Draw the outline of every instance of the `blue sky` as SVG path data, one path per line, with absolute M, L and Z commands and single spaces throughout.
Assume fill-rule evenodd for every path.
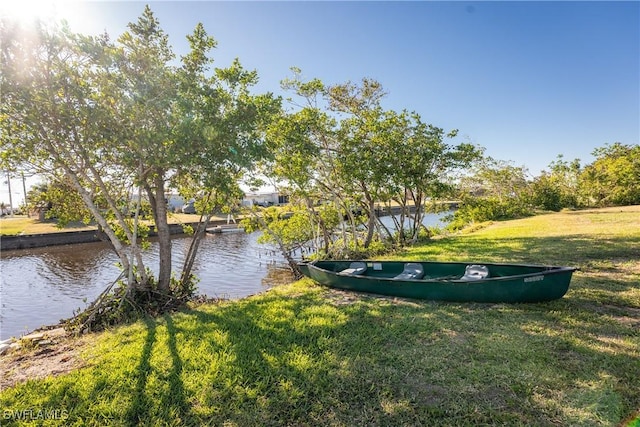
M 185 38 L 200 21 L 219 44 L 213 54 L 217 66 L 226 66 L 237 56 L 246 68 L 257 69 L 261 81 L 256 90 L 280 93 L 279 81 L 290 76 L 290 66 L 300 67 L 307 78 L 317 77 L 330 84 L 369 77 L 380 81 L 388 94 L 382 105 L 388 109 L 417 111 L 425 121 L 448 130 L 459 128 L 459 139 L 483 146 L 492 157 L 528 167 L 534 177 L 561 153 L 568 159 L 580 158 L 584 164 L 592 161 L 591 151 L 608 143 L 640 144 L 640 2 L 243 2 L 173 2 L 149 2 L 178 55 L 187 51 Z M 48 15 L 67 19 L 73 30 L 92 35 L 106 30 L 114 39 L 124 31 L 128 22 L 135 21 L 144 8 L 145 2 L 48 3 Z

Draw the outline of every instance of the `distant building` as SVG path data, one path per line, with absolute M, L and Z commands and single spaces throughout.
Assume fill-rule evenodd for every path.
M 256 192 L 254 193 L 245 193 L 244 197 L 241 203 L 242 206 L 249 207 L 256 205 L 266 207 L 276 205 L 281 205 L 289 203 L 289 195 L 282 195 L 278 192 Z M 167 204 L 168 210 L 172 212 L 182 212 L 184 207 L 193 206 L 194 199 L 186 200 L 177 193 L 166 193 L 165 197 Z
M 278 192 L 269 192 L 267 193 L 246 193 L 244 198 L 242 202 L 243 206 L 250 207 L 254 205 L 262 206 L 266 207 L 267 206 L 280 205 L 285 204 L 289 202 L 289 197 L 286 195 L 282 195 Z

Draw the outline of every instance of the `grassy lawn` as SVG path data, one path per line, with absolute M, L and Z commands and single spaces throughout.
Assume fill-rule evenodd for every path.
M 182 312 L 144 321 L 94 336 L 82 355 L 86 366 L 65 375 L 22 383 L 0 393 L 0 407 L 4 412 L 3 426 L 18 422 L 9 418 L 24 411 L 63 411 L 58 419 L 34 420 L 34 425 L 192 425 L 259 426 L 302 425 L 353 426 L 357 425 L 416 426 L 486 425 L 561 426 L 612 426 L 629 423 L 640 408 L 640 208 L 636 207 L 558 213 L 494 224 L 474 233 L 441 239 L 403 254 L 404 259 L 425 259 L 546 263 L 579 266 L 567 295 L 558 301 L 536 304 L 461 304 L 386 298 L 330 290 L 305 279 L 241 301 L 196 306 Z
M 37 218 L 29 218 L 25 216 L 18 216 L 14 217 L 5 217 L 0 219 L 0 235 L 9 236 L 23 234 L 37 234 L 89 230 L 97 228 L 93 226 L 87 226 L 81 223 L 74 223 L 62 228 L 57 227 L 55 221 L 38 221 Z M 191 223 L 199 221 L 200 215 L 176 213 L 171 213 L 169 217 L 169 223 Z M 224 220 L 226 217 L 213 216 L 211 220 Z
M 68 226 L 64 228 L 58 228 L 54 221 L 38 221 L 37 218 L 29 218 L 25 216 L 16 216 L 14 217 L 4 217 L 0 219 L 0 235 L 5 236 L 10 236 L 22 234 L 39 234 L 61 232 L 76 231 L 93 229 L 96 227 L 90 227 L 83 224 L 76 224 Z

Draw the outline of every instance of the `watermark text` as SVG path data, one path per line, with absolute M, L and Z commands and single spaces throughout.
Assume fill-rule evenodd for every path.
M 5 420 L 22 420 L 26 421 L 33 420 L 66 420 L 69 416 L 69 412 L 65 409 L 51 409 L 47 408 L 43 409 L 38 409 L 31 408 L 27 409 L 5 409 L 2 413 L 2 418 Z

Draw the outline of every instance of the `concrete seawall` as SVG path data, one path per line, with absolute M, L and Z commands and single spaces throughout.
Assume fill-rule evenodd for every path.
M 59 232 L 27 235 L 7 236 L 0 237 L 0 251 L 27 249 L 32 248 L 61 245 L 97 242 L 102 241 L 97 230 L 84 230 L 80 231 Z M 183 224 L 170 224 L 170 231 L 172 235 L 183 234 Z M 215 225 L 226 224 L 226 221 L 211 221 L 209 225 Z M 187 225 L 191 226 L 195 229 L 198 223 L 188 223 Z M 153 236 L 157 235 L 152 227 L 149 235 Z

